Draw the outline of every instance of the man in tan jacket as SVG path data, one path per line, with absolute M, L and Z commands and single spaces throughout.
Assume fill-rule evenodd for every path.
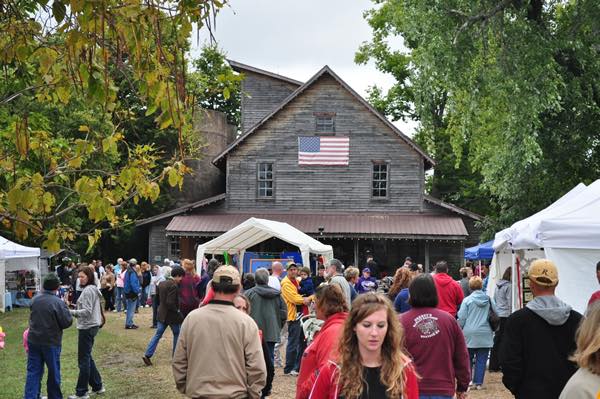
M 243 398 L 258 399 L 266 382 L 266 368 L 258 328 L 253 319 L 233 306 L 233 300 L 241 288 L 241 278 L 237 268 L 230 266 L 221 266 L 215 272 L 211 283 L 215 294 L 214 299 L 204 306 L 189 313 L 182 325 L 173 360 L 173 372 L 177 390 L 191 398 L 226 398 L 239 399 Z

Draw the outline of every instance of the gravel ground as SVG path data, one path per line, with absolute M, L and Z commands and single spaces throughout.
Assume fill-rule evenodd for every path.
M 509 391 L 504 388 L 501 381 L 502 373 L 486 373 L 483 390 L 473 390 L 469 392 L 469 399 L 508 399 L 513 398 Z M 295 395 L 296 377 L 288 376 L 283 376 L 283 368 L 276 368 L 276 374 L 273 385 L 273 389 L 271 398 L 276 399 L 295 399 Z

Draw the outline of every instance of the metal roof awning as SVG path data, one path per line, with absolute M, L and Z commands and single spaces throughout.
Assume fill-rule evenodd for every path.
M 287 223 L 307 234 L 317 235 L 322 231 L 324 236 L 365 237 L 428 238 L 463 240 L 469 235 L 461 218 L 452 216 L 412 214 L 322 214 L 312 213 L 308 214 L 298 213 L 275 214 L 259 213 L 224 213 L 222 214 L 203 214 L 175 216 L 166 228 L 167 235 L 178 236 L 209 236 L 223 233 L 252 217 L 277 221 Z

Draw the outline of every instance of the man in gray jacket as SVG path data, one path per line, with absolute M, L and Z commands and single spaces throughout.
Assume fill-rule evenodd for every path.
M 335 284 L 339 286 L 347 301 L 348 307 L 350 310 L 351 306 L 351 291 L 350 286 L 348 282 L 343 275 L 344 269 L 342 262 L 336 259 L 331 259 L 328 264 L 325 271 L 326 278 L 328 279 L 330 284 Z
M 50 273 L 43 280 L 43 291 L 33 298 L 29 323 L 27 369 L 24 399 L 38 399 L 45 364 L 48 369 L 47 389 L 49 398 L 62 398 L 60 367 L 60 358 L 62 342 L 62 331 L 72 325 L 72 317 L 66 305 L 56 294 L 60 281 L 56 273 Z
M 269 350 L 269 355 L 273 363 L 274 360 L 274 348 L 276 343 L 279 342 L 281 330 L 287 319 L 287 309 L 286 305 L 281 297 L 280 292 L 268 285 L 269 279 L 269 273 L 267 269 L 263 268 L 258 268 L 255 273 L 255 279 L 256 285 L 244 293 L 251 302 L 251 316 L 257 324 L 259 329 L 263 331 L 263 336 Z

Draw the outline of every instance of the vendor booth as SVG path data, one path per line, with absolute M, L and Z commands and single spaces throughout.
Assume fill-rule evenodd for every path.
M 465 249 L 464 254 L 464 258 L 468 260 L 489 260 L 493 258 L 494 252 L 493 245 L 494 239 L 484 243 L 479 244 L 476 246 Z
M 321 255 L 325 261 L 329 260 L 333 258 L 333 250 L 331 246 L 322 243 L 290 225 L 286 223 L 256 218 L 249 218 L 249 219 L 214 239 L 198 246 L 196 259 L 199 264 L 206 254 L 222 254 L 224 251 L 231 255 L 236 255 L 238 259 L 244 259 L 244 255 L 247 249 L 266 240 L 274 237 L 287 242 L 299 248 L 301 255 L 303 265 L 310 265 L 309 257 L 311 253 Z
M 34 294 L 41 289 L 40 256 L 40 249 L 21 245 L 0 236 L 0 311 L 4 312 L 7 306 L 11 308 L 15 305 L 28 306 Z
M 497 233 L 494 243 L 495 254 L 492 263 L 487 293 L 493 295 L 495 284 L 506 268 L 512 265 L 513 297 L 513 309 L 520 309 L 532 296 L 528 291 L 528 281 L 525 277 L 528 268 L 533 260 L 544 257 L 554 261 L 559 271 L 559 284 L 556 292 L 557 296 L 581 313 L 585 312 L 588 300 L 592 293 L 598 290 L 598 283 L 595 277 L 595 265 L 600 259 L 600 179 L 589 186 L 580 184 L 574 188 L 550 206 L 532 216 L 514 224 L 509 228 Z

